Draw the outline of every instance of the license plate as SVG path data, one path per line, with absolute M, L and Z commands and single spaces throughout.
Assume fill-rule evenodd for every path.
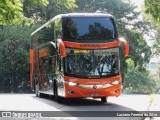
M 100 95 L 96 93 L 95 93 L 90 94 L 91 97 L 96 97 Z

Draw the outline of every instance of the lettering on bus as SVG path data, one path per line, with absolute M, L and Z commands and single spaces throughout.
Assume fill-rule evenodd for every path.
M 48 56 L 48 55 L 49 50 L 47 46 L 46 48 L 44 48 L 40 50 L 39 51 L 39 58 L 43 57 Z
M 76 54 L 80 54 L 81 53 L 86 54 L 90 53 L 90 50 L 74 50 L 75 55 Z
M 80 47 L 101 47 L 101 45 L 97 44 L 80 44 Z
M 98 50 L 94 50 L 94 53 L 98 55 L 102 55 L 106 54 L 111 55 L 117 53 L 118 53 L 118 48 L 113 48 L 111 49 Z

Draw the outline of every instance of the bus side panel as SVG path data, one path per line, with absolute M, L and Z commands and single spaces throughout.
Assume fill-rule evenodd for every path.
M 34 50 L 32 49 L 30 49 L 30 84 L 33 88 L 32 82 L 33 78 L 33 74 L 34 64 Z

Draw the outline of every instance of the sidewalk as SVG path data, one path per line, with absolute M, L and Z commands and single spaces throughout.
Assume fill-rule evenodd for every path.
M 160 111 L 160 94 L 156 94 L 154 98 L 154 100 L 149 109 L 149 111 Z
M 152 101 L 151 106 L 150 105 L 148 110 L 151 111 L 159 111 L 160 113 L 160 94 L 156 94 L 154 97 L 153 102 Z M 147 118 L 144 120 L 160 120 L 160 117 L 154 117 L 152 118 Z

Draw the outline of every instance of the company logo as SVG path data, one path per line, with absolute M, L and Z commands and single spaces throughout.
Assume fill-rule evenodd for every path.
M 97 89 L 97 86 L 95 85 L 93 85 L 93 89 Z
M 11 114 L 11 112 L 2 112 L 2 117 L 12 117 Z
M 80 47 L 101 47 L 101 45 L 97 44 L 80 44 Z

